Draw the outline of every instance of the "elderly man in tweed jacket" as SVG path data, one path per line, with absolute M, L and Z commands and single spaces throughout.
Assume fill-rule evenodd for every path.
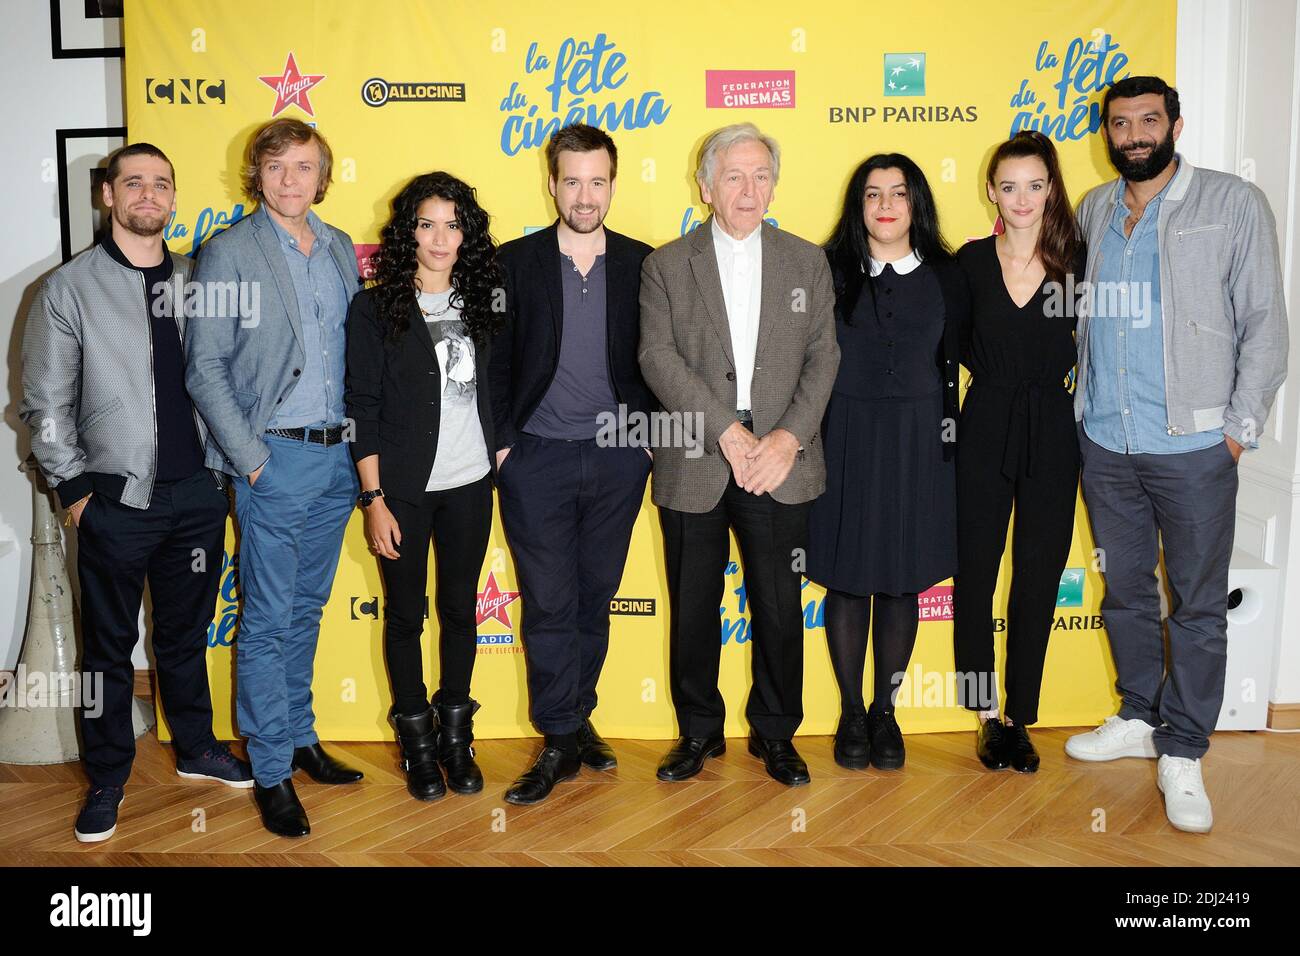
M 696 177 L 712 215 L 703 226 L 649 255 L 642 273 L 640 363 L 645 379 L 667 411 L 699 426 L 680 446 L 655 448 L 652 498 L 661 509 L 671 606 L 670 649 L 671 686 L 681 737 L 659 765 L 658 778 L 672 782 L 696 775 L 707 757 L 724 753 L 724 703 L 717 687 L 720 652 L 719 616 L 731 528 L 737 533 L 745 569 L 746 597 L 752 618 L 753 684 L 745 713 L 751 728 L 749 748 L 774 779 L 791 786 L 807 783 L 810 775 L 790 740 L 802 719 L 803 623 L 800 592 L 809 503 L 824 490 L 825 476 L 819 429 L 838 366 L 831 279 L 824 253 L 816 246 L 763 222 L 780 171 L 778 143 L 747 122 L 717 130 L 702 145 Z

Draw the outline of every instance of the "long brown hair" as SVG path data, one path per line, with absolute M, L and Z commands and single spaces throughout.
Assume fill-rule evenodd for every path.
M 1050 191 L 1044 211 L 1036 252 L 1043 264 L 1048 278 L 1053 281 L 1064 282 L 1066 274 L 1072 271 L 1083 239 L 1066 191 L 1056 150 L 1050 139 L 1039 131 L 1022 130 L 998 146 L 988 164 L 986 178 L 990 188 L 996 190 L 995 177 L 999 165 L 1004 159 L 1038 157 L 1047 168 Z

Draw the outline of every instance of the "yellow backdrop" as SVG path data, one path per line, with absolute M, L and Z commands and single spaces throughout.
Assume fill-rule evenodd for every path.
M 1112 176 L 1097 129 L 1103 89 L 1128 74 L 1174 75 L 1175 0 L 1136 4 L 1113 0 L 1021 0 L 1013 10 L 947 0 L 805 4 L 661 1 L 631 13 L 607 2 L 469 4 L 420 2 L 267 4 L 245 0 L 131 0 L 125 17 L 129 139 L 153 142 L 171 155 L 177 170 L 178 210 L 166 233 L 171 248 L 187 253 L 250 210 L 238 187 L 239 156 L 252 129 L 277 114 L 315 122 L 334 148 L 336 180 L 318 214 L 352 234 L 364 262 L 398 189 L 415 173 L 445 168 L 475 185 L 501 242 L 553 220 L 541 146 L 558 123 L 586 121 L 610 130 L 620 149 L 620 174 L 609 225 L 658 246 L 706 218 L 692 179 L 694 155 L 708 130 L 750 119 L 783 144 L 781 179 L 768 215 L 779 226 L 816 242 L 826 238 L 852 167 L 872 151 L 905 151 L 923 167 L 934 188 L 948 237 L 954 243 L 990 233 L 994 218 L 982 185 L 983 165 L 996 142 L 1023 126 L 1041 129 L 1058 142 L 1071 197 Z M 323 621 L 314 686 L 319 732 L 324 739 L 383 739 L 390 699 L 381 646 L 382 584 L 355 515 Z M 675 733 L 668 683 L 664 571 L 658 518 L 647 496 L 633 538 L 599 692 L 598 727 L 609 736 L 668 737 Z M 1114 712 L 1113 673 L 1097 608 L 1102 587 L 1081 502 L 1044 681 L 1041 724 L 1084 725 Z M 482 737 L 529 735 L 516 577 L 499 521 L 482 574 L 480 642 L 473 692 L 483 705 L 476 728 Z M 973 728 L 973 718 L 953 705 L 950 590 L 946 585 L 925 599 L 917 648 L 899 699 L 899 723 L 908 732 Z M 751 654 L 739 593 L 744 574 L 733 564 L 719 621 L 728 735 L 741 734 Z M 806 586 L 805 733 L 831 733 L 840 707 L 825 647 L 820 588 Z M 233 738 L 232 651 L 237 609 L 233 530 L 208 653 L 220 731 Z M 1008 555 L 996 605 L 1005 614 Z M 426 654 L 427 680 L 436 687 L 437 660 Z M 998 661 L 1005 637 L 998 620 Z M 427 631 L 436 648 L 436 617 Z

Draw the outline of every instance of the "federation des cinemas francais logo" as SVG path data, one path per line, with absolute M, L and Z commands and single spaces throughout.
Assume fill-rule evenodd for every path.
M 385 80 L 379 77 L 373 77 L 361 85 L 361 98 L 365 104 L 374 108 L 397 103 L 466 102 L 465 82 L 424 81 L 413 82 Z
M 782 108 L 793 109 L 795 105 L 795 70 L 705 70 L 705 108 Z

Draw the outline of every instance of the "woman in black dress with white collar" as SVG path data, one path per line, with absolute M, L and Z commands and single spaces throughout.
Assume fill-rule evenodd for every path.
M 955 457 L 958 363 L 968 301 L 964 279 L 940 233 L 933 196 L 923 173 L 909 157 L 893 153 L 870 156 L 850 177 L 839 222 L 826 248 L 835 284 L 837 333 L 842 358 L 822 426 L 827 472 L 827 491 L 813 503 L 810 519 L 808 578 L 827 588 L 825 627 L 842 706 L 834 750 L 836 762 L 848 768 L 900 769 L 905 757 L 901 732 L 894 716 L 894 696 L 908 665 L 917 634 L 919 593 L 954 574 L 957 568 Z M 863 702 L 863 680 L 869 629 L 873 646 L 873 697 L 869 708 Z

